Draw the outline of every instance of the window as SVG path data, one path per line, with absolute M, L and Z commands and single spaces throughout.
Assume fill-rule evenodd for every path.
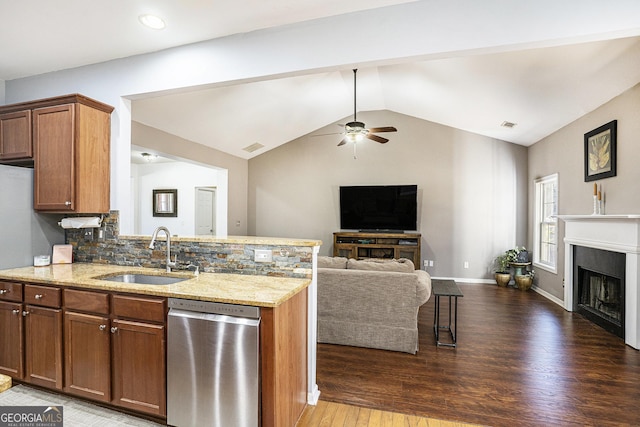
M 558 174 L 554 174 L 535 180 L 535 187 L 534 239 L 534 246 L 533 263 L 538 267 L 551 272 L 556 273 L 557 265 L 557 225 L 558 203 Z

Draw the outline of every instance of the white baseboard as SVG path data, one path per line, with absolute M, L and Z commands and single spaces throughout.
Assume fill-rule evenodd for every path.
M 466 278 L 444 277 L 432 277 L 432 279 L 445 280 L 453 280 L 458 283 L 475 284 L 496 284 L 495 279 L 474 279 Z M 535 291 L 544 297 L 564 308 L 564 301 L 542 289 L 536 286 L 532 286 L 531 290 Z
M 542 289 L 536 286 L 532 286 L 532 290 L 538 293 L 544 297 L 555 303 L 560 306 L 564 309 L 564 301 Z
M 494 284 L 496 283 L 494 279 L 480 279 L 466 278 L 444 277 L 432 277 L 432 279 L 443 280 L 453 280 L 458 283 L 479 284 Z
M 319 390 L 317 385 L 315 385 L 315 386 L 312 391 L 313 392 L 308 393 L 307 399 L 307 403 L 314 406 L 317 405 L 321 392 Z

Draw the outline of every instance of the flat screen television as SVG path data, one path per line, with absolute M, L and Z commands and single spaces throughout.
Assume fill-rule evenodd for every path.
M 346 230 L 375 231 L 417 231 L 417 185 L 388 185 L 384 186 L 340 186 L 340 221 L 341 229 Z

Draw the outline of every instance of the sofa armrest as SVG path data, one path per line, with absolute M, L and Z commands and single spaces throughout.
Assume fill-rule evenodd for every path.
M 416 292 L 416 302 L 418 307 L 422 305 L 428 301 L 431 295 L 432 291 L 431 278 L 429 274 L 425 271 L 421 270 L 416 270 L 415 273 L 418 278 Z

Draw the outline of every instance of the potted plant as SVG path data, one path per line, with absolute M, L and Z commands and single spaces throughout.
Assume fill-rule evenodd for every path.
M 495 268 L 494 271 L 494 275 L 496 282 L 499 286 L 504 287 L 508 286 L 511 278 L 510 269 L 510 263 L 509 258 L 506 252 L 497 257 L 494 261 Z
M 532 287 L 535 274 L 535 270 L 530 270 L 525 272 L 525 274 L 515 276 L 515 281 L 516 287 L 522 291 L 527 291 Z
M 509 263 L 527 263 L 529 260 L 529 254 L 525 247 L 520 247 L 516 246 L 515 248 L 505 251 L 505 255 L 507 256 Z

